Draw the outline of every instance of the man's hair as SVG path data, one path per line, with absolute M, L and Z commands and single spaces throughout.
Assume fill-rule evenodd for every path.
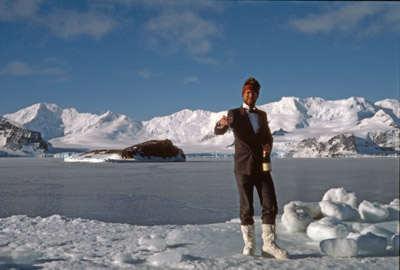
M 244 85 L 253 85 L 258 89 L 260 89 L 260 85 L 258 81 L 253 77 L 251 77 L 247 79 L 244 83 Z

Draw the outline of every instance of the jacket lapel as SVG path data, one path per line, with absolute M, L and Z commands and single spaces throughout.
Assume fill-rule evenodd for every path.
M 261 113 L 260 112 L 256 107 L 255 110 L 256 114 L 257 113 L 258 117 L 258 121 L 259 127 L 258 132 L 259 134 L 262 128 L 262 123 L 263 119 L 261 118 L 263 118 Z
M 240 112 L 242 116 L 245 121 L 247 126 L 246 130 L 248 130 L 250 134 L 248 135 L 253 135 L 254 137 L 255 133 L 254 130 L 248 115 L 246 112 L 246 111 L 242 106 L 240 109 Z

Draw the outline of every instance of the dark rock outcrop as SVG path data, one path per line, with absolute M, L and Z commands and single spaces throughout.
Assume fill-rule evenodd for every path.
M 345 134 L 340 134 L 335 136 L 331 138 L 326 142 L 321 142 L 314 138 L 309 138 L 304 140 L 299 143 L 291 150 L 293 157 L 336 157 L 353 156 L 357 155 L 357 151 L 354 134 L 350 133 Z
M 40 132 L 32 131 L 12 123 L 5 118 L 0 117 L 0 136 L 5 138 L 5 143 L 1 147 L 8 149 L 15 152 L 20 151 L 24 154 L 33 154 L 36 152 L 40 152 L 44 153 L 48 151 L 49 144 L 44 140 L 42 138 Z
M 284 130 L 281 128 L 279 130 L 275 130 L 272 134 L 274 136 L 283 136 L 288 133 L 288 132 Z
M 166 139 L 167 140 L 153 140 L 147 141 L 143 143 L 137 144 L 120 150 L 116 149 L 108 150 L 95 150 L 79 154 L 78 156 L 85 157 L 99 155 L 116 154 L 120 156 L 124 160 L 152 161 L 185 161 L 186 157 L 182 149 L 175 146 L 170 140 Z
M 132 158 L 138 155 L 145 157 L 157 157 L 168 158 L 175 157 L 179 155 L 185 158 L 186 157 L 182 150 L 174 145 L 170 140 L 153 140 L 142 143 L 123 149 L 121 156 L 123 159 L 127 159 Z
M 347 133 L 349 134 L 340 134 L 333 137 L 329 140 L 326 146 L 327 150 L 328 148 L 329 154 L 333 157 L 338 156 L 342 156 L 348 154 L 353 154 L 357 153 L 357 150 L 355 140 L 355 136 L 351 133 Z
M 380 132 L 380 131 L 369 133 L 367 139 L 356 137 L 351 133 L 339 134 L 331 138 L 325 142 L 318 141 L 317 138 L 309 138 L 302 141 L 292 147 L 291 153 L 293 157 L 355 157 L 361 155 L 391 155 L 398 156 L 400 153 L 398 144 L 399 138 L 399 133 L 396 129 L 395 131 L 388 131 Z

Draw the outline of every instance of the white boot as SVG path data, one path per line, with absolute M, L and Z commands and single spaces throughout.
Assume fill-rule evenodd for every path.
M 264 244 L 263 243 L 262 251 L 262 255 L 271 255 L 277 259 L 284 260 L 282 259 L 287 259 L 289 258 L 289 254 L 286 250 L 282 249 L 277 245 L 275 241 L 276 239 L 276 229 L 275 225 L 266 224 L 262 224 L 262 236 Z
M 255 232 L 255 228 L 254 224 L 250 225 L 241 225 L 241 228 L 243 236 L 244 244 L 243 255 L 247 255 L 254 256 L 255 254 L 256 245 Z

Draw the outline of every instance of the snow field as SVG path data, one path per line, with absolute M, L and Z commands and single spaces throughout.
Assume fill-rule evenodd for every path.
M 373 250 L 374 255 L 352 258 L 327 258 L 320 250 L 332 256 L 353 254 L 360 245 L 358 240 L 347 238 L 321 241 L 321 248 L 304 233 L 289 233 L 277 219 L 278 244 L 289 251 L 291 255 L 291 259 L 282 261 L 260 256 L 260 249 L 262 245 L 260 218 L 256 219 L 257 248 L 255 257 L 241 255 L 243 245 L 239 218 L 224 223 L 201 225 L 184 225 L 142 226 L 102 222 L 77 218 L 73 219 L 55 215 L 46 218 L 36 217 L 16 216 L 0 219 L 0 269 L 165 269 L 319 269 L 337 269 L 341 267 L 347 269 L 396 269 L 398 265 L 398 257 L 390 256 L 386 253 L 376 257 L 377 253 Z M 388 231 L 393 231 L 398 225 L 398 221 L 389 221 L 380 224 Z M 366 240 L 367 245 L 374 246 L 372 238 Z M 358 224 L 358 228 L 367 228 L 365 224 Z
M 378 223 L 370 223 L 360 219 L 356 221 L 341 221 L 336 216 L 324 217 L 319 202 L 306 203 L 294 200 L 285 206 L 284 214 L 277 219 L 278 245 L 290 252 L 290 259 L 281 261 L 261 256 L 261 218 L 256 218 L 256 232 L 257 248 L 255 257 L 241 255 L 243 244 L 239 218 L 225 223 L 198 225 L 180 225 L 142 226 L 103 222 L 78 218 L 73 219 L 55 215 L 44 218 L 40 217 L 14 216 L 0 219 L 0 269 L 157 269 L 316 269 L 321 270 L 334 268 L 357 269 L 397 269 L 399 265 L 399 219 L 387 219 Z M 328 191 L 330 193 L 346 195 L 350 193 L 342 189 Z M 395 211 L 398 199 L 388 205 Z M 340 196 L 335 196 L 336 202 L 345 200 Z M 370 212 L 376 208 L 372 203 Z
M 399 238 L 399 228 L 397 225 L 397 230 L 389 230 L 381 227 L 380 223 L 387 221 L 398 221 L 399 215 L 399 199 L 394 199 L 390 204 L 386 205 L 375 202 L 364 201 L 359 205 L 358 209 L 353 208 L 357 205 L 357 198 L 355 194 L 342 188 L 333 188 L 326 192 L 321 202 L 308 203 L 297 201 L 291 202 L 284 207 L 284 212 L 282 216 L 282 223 L 288 232 L 305 232 L 310 239 L 318 243 L 322 252 L 332 257 L 353 257 L 359 255 L 380 256 L 390 254 L 398 254 L 399 248 L 398 240 Z

